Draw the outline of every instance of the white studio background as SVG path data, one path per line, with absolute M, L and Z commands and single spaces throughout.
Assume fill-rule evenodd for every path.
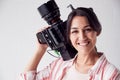
M 36 34 L 37 30 L 44 26 L 48 25 L 47 24 L 41 17 L 37 10 L 38 7 L 42 4 L 48 1 L 49 0 L 0 0 L 0 80 L 16 80 L 19 73 L 23 71 L 25 66 L 30 59 L 34 53 L 36 48 Z M 75 8 L 78 7 L 82 6 L 83 7 L 92 7 L 96 13 L 101 23 L 103 28 L 102 33 L 98 38 L 97 45 L 98 50 L 104 52 L 110 62 L 120 69 L 120 43 L 120 31 L 119 33 L 120 25 L 120 1 L 118 0 L 56 0 L 56 2 L 58 5 L 60 9 L 61 17 L 62 20 L 66 20 L 67 16 L 71 10 L 70 8 L 65 8 L 70 4 L 72 4 Z M 42 61 L 39 66 L 38 69 L 41 69 L 47 65 L 53 60 L 56 59 L 52 57 L 47 53 L 46 53 L 43 58 Z

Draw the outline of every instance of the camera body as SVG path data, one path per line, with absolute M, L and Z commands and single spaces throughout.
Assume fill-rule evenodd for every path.
M 71 59 L 75 56 L 77 52 L 75 48 L 68 43 L 66 39 L 66 23 L 67 25 L 66 21 L 63 22 L 60 18 L 60 12 L 58 7 L 54 0 L 52 0 L 48 1 L 47 3 L 45 3 L 38 8 L 38 10 L 44 20 L 47 21 L 48 24 L 52 26 L 46 29 L 41 32 L 37 33 L 37 37 L 39 42 L 42 44 L 46 44 L 53 50 L 58 50 L 56 51 L 60 52 L 61 55 L 64 61 Z

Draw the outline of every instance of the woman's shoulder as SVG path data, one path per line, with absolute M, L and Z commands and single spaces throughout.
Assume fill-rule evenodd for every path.
M 109 62 L 108 62 L 106 66 L 106 69 L 110 72 L 114 70 L 118 71 L 119 72 L 120 72 L 118 68 L 113 64 Z
M 104 76 L 108 79 L 108 78 L 113 80 L 117 80 L 115 79 L 119 80 L 117 78 L 119 77 L 120 80 L 120 71 L 115 65 L 108 61 L 104 69 L 103 68 L 104 72 Z
M 118 70 L 119 72 L 119 69 L 113 64 L 109 61 L 104 53 L 100 52 L 101 58 L 100 56 L 99 63 L 101 63 L 104 68 L 106 68 L 106 70 L 110 71 L 114 70 Z
M 102 53 L 101 57 L 99 59 L 98 64 L 98 68 L 100 68 L 99 72 L 100 70 L 100 72 L 103 76 L 105 80 L 112 80 L 110 79 L 115 80 L 116 80 L 117 77 L 119 76 L 120 79 L 120 71 L 115 65 L 110 62 L 109 61 L 106 57 L 104 53 Z M 114 77 L 115 79 L 113 79 Z
M 107 71 L 110 72 L 119 72 L 120 74 L 120 71 L 115 65 L 110 62 L 108 62 L 106 66 Z

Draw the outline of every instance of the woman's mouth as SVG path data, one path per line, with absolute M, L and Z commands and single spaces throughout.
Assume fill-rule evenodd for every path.
M 91 42 L 87 41 L 89 42 L 80 42 L 82 43 L 78 42 L 77 45 L 82 46 L 86 46 Z

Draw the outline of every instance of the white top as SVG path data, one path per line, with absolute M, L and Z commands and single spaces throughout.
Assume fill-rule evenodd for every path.
M 70 68 L 69 68 L 62 80 L 89 80 L 89 74 L 83 74 L 79 72 L 75 69 L 75 65 L 74 65 Z

